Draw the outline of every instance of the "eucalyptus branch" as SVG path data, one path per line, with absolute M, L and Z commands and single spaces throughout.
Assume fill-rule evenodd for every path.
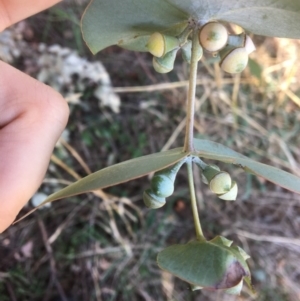
M 190 71 L 189 84 L 187 100 L 187 108 L 186 129 L 184 147 L 184 152 L 189 152 L 194 151 L 193 139 L 194 129 L 194 121 L 195 99 L 196 86 L 197 74 L 198 60 L 197 56 L 198 38 L 198 32 L 196 27 L 193 31 L 192 48 L 192 53 L 190 67 Z

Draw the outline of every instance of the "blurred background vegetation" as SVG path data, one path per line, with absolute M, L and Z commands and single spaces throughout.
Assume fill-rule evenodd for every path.
M 170 244 L 187 242 L 195 237 L 185 169 L 181 170 L 176 180 L 175 194 L 169 198 L 166 206 L 158 210 L 148 210 L 142 203 L 142 192 L 149 187 L 149 179 L 146 177 L 105 190 L 55 202 L 49 207 L 38 211 L 0 235 L 0 301 L 7 301 L 109 301 L 161 300 L 188 301 L 232 301 L 236 300 L 283 301 L 300 301 L 300 197 L 261 179 L 244 173 L 240 168 L 222 164 L 221 168 L 229 171 L 239 186 L 238 200 L 234 203 L 219 200 L 202 184 L 199 172 L 194 170 L 201 218 L 206 238 L 221 234 L 233 240 L 251 255 L 249 262 L 258 296 L 251 296 L 246 287 L 240 296 L 225 295 L 221 292 L 191 291 L 189 285 L 160 270 L 156 264 L 156 254 Z M 183 145 L 183 139 L 188 65 L 178 56 L 174 72 L 164 75 L 153 72 L 151 54 L 126 51 L 113 46 L 92 57 L 82 39 L 79 24 L 87 0 L 67 1 L 10 28 L 0 34 L 0 57 L 30 75 L 52 86 L 65 96 L 70 105 L 71 113 L 67 128 L 55 149 L 44 181 L 38 193 L 22 211 L 20 216 L 29 211 L 37 200 L 90 173 L 117 162 Z M 240 75 L 232 76 L 222 73 L 214 59 L 207 55 L 199 64 L 195 129 L 197 137 L 222 143 L 254 159 L 283 169 L 300 176 L 299 122 L 300 118 L 300 78 L 299 41 L 253 36 L 258 50 L 253 53 L 247 70 Z

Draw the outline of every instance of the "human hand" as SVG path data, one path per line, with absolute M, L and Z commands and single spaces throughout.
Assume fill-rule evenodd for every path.
M 67 104 L 61 95 L 48 86 L 30 77 L 5 63 L 0 60 L 0 233 L 6 229 L 13 221 L 20 210 L 38 188 L 45 174 L 52 151 L 58 138 L 66 125 L 69 113 Z M 55 4 L 61 0 L 12 0 L 0 0 L 0 32 L 10 25 L 47 8 Z

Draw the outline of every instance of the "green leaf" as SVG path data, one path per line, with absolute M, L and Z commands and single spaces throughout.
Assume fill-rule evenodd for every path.
M 289 190 L 300 194 L 300 178 L 294 175 L 274 167 L 261 163 L 257 162 L 242 155 L 229 148 L 226 147 L 218 143 L 206 140 L 194 139 L 194 144 L 196 152 L 195 155 L 205 158 L 210 159 L 221 161 L 226 163 L 230 163 L 238 165 L 245 170 L 245 171 L 264 178 L 269 181 L 274 183 Z
M 176 34 L 182 31 L 187 25 L 188 15 L 175 7 L 171 4 L 163 0 L 109 0 L 93 0 L 88 6 L 82 18 L 82 30 L 84 39 L 88 46 L 94 54 L 107 47 L 113 45 L 117 45 L 134 50 L 141 51 L 147 51 L 145 44 L 146 37 L 156 31 L 162 32 L 168 30 Z
M 246 263 L 239 255 L 237 257 L 235 253 L 231 252 L 231 248 L 210 242 L 204 241 L 193 241 L 183 245 L 175 245 L 168 247 L 159 253 L 157 259 L 159 267 L 173 274 L 194 286 L 206 288 L 214 290 L 219 289 L 228 289 L 234 287 L 239 284 L 242 279 L 246 276 L 250 276 L 250 272 Z
M 179 8 L 201 22 L 206 22 L 216 20 L 229 22 L 237 24 L 246 30 L 255 34 L 269 36 L 300 39 L 300 0 L 245 0 L 231 1 L 221 0 L 184 0 L 166 0 L 170 3 Z
M 232 160 L 234 158 L 242 158 L 247 159 L 247 157 L 221 144 L 212 141 L 194 138 L 194 146 L 198 156 L 206 158 L 225 162 L 226 163 L 233 163 Z
M 54 193 L 47 198 L 44 202 L 21 218 L 20 220 L 26 217 L 40 207 L 46 204 L 62 198 L 64 198 L 112 186 L 138 178 L 167 167 L 179 161 L 190 154 L 182 152 L 182 148 L 177 148 L 167 151 L 136 158 L 117 164 L 111 166 L 98 171 L 87 176 L 73 183 L 59 191 Z

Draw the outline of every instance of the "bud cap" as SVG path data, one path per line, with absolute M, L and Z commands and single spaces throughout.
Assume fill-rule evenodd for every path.
M 238 191 L 238 187 L 236 182 L 234 181 L 233 180 L 232 185 L 229 191 L 223 194 L 218 196 L 220 199 L 228 201 L 235 201 L 237 196 Z
M 221 59 L 220 66 L 223 71 L 233 74 L 242 72 L 246 67 L 248 63 L 248 54 L 245 48 L 236 48 L 232 50 L 227 52 L 224 56 L 221 53 Z
M 230 176 L 227 172 L 221 171 L 214 176 L 209 183 L 210 190 L 215 193 L 218 194 L 223 194 L 229 191 L 231 187 L 232 183 L 231 177 Z
M 212 22 L 205 24 L 200 30 L 199 37 L 199 41 L 203 48 L 208 51 L 211 52 L 215 52 L 221 50 L 226 45 L 228 38 L 228 33 L 226 28 L 223 24 L 216 22 Z
M 144 191 L 143 195 L 143 199 L 144 203 L 148 208 L 155 209 L 162 207 L 166 202 L 165 198 L 158 197 L 158 196 L 153 193 L 151 189 L 148 189 Z

